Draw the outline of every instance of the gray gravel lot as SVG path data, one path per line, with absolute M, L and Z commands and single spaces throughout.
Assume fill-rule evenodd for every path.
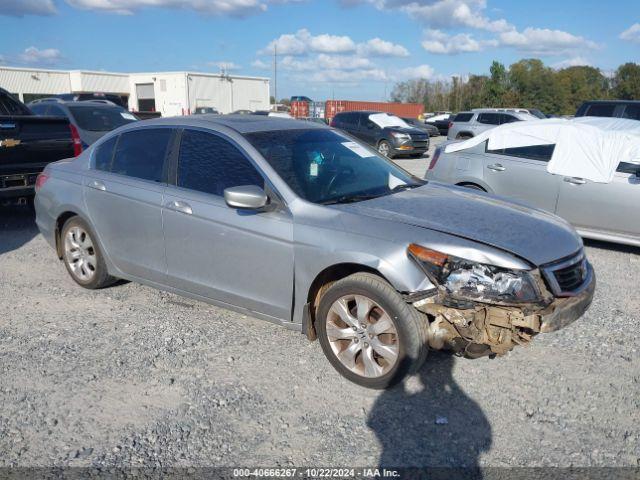
M 99 291 L 86 291 L 74 284 L 34 225 L 32 216 L 25 208 L 0 208 L 0 466 L 264 466 L 287 465 L 336 466 L 410 465 L 425 466 L 640 466 L 640 295 L 640 249 L 588 242 L 587 252 L 597 272 L 598 286 L 594 303 L 586 316 L 562 331 L 539 336 L 530 347 L 518 349 L 503 359 L 467 360 L 433 352 L 421 372 L 398 388 L 384 392 L 364 390 L 342 379 L 327 363 L 317 343 L 309 343 L 302 335 L 265 322 L 131 283 L 124 283 Z M 428 159 L 397 161 L 419 174 L 424 172 Z

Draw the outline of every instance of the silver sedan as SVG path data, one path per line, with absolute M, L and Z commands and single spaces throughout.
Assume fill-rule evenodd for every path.
M 517 345 L 529 343 L 536 334 L 556 330 L 580 317 L 592 301 L 596 278 L 583 250 L 581 240 L 570 225 L 551 214 L 415 178 L 372 149 L 331 128 L 293 120 L 248 116 L 200 116 L 141 121 L 109 133 L 76 159 L 50 164 L 38 179 L 35 205 L 37 226 L 63 262 L 69 274 L 83 288 L 102 288 L 122 278 L 246 313 L 302 332 L 311 340 L 318 339 L 331 364 L 348 379 L 369 388 L 386 388 L 420 367 L 429 348 L 451 350 L 468 357 L 504 355 Z
M 553 145 L 530 146 L 488 151 L 484 142 L 469 149 L 452 153 L 444 153 L 445 144 L 436 151 L 426 174 L 427 179 L 476 189 L 514 199 L 554 213 L 569 221 L 583 237 L 625 244 L 640 246 L 640 224 L 638 213 L 640 202 L 640 165 L 620 161 L 611 184 L 597 183 L 578 177 L 565 177 L 548 173 L 547 166 L 554 149 Z

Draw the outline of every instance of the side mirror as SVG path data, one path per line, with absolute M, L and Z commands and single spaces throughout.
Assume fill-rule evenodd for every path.
M 242 209 L 255 210 L 263 208 L 268 204 L 268 197 L 263 189 L 254 185 L 246 185 L 244 186 L 231 187 L 224 190 L 224 195 L 225 201 L 229 207 L 233 208 Z

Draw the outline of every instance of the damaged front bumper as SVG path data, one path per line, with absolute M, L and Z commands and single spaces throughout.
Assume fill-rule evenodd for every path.
M 441 292 L 432 296 L 411 302 L 416 309 L 427 315 L 429 322 L 429 346 L 434 349 L 448 349 L 470 358 L 506 354 L 517 345 L 526 345 L 539 333 L 545 333 L 558 330 L 570 324 L 582 316 L 591 304 L 595 290 L 596 280 L 592 269 L 589 264 L 589 275 L 579 291 L 573 295 L 565 297 L 554 297 L 544 285 L 539 276 L 547 301 L 542 304 L 525 304 L 516 306 L 494 305 L 485 303 L 471 302 L 463 305 L 452 302 Z

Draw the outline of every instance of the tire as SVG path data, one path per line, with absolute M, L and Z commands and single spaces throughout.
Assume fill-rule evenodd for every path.
M 385 140 L 381 140 L 378 145 L 378 152 L 390 159 L 393 158 L 393 154 L 391 153 L 392 149 L 391 145 Z
M 316 318 L 316 329 L 319 341 L 325 355 L 336 370 L 347 379 L 365 388 L 384 389 L 397 384 L 408 374 L 416 372 L 424 362 L 428 351 L 427 340 L 427 319 L 405 301 L 383 278 L 364 272 L 351 275 L 330 285 L 320 298 Z M 361 305 L 363 313 L 357 313 Z
M 117 280 L 108 274 L 103 255 L 92 231 L 86 222 L 79 217 L 75 216 L 67 220 L 62 229 L 60 240 L 62 244 L 63 261 L 68 272 L 74 281 L 84 288 L 91 289 L 97 289 L 105 287 L 113 283 Z

